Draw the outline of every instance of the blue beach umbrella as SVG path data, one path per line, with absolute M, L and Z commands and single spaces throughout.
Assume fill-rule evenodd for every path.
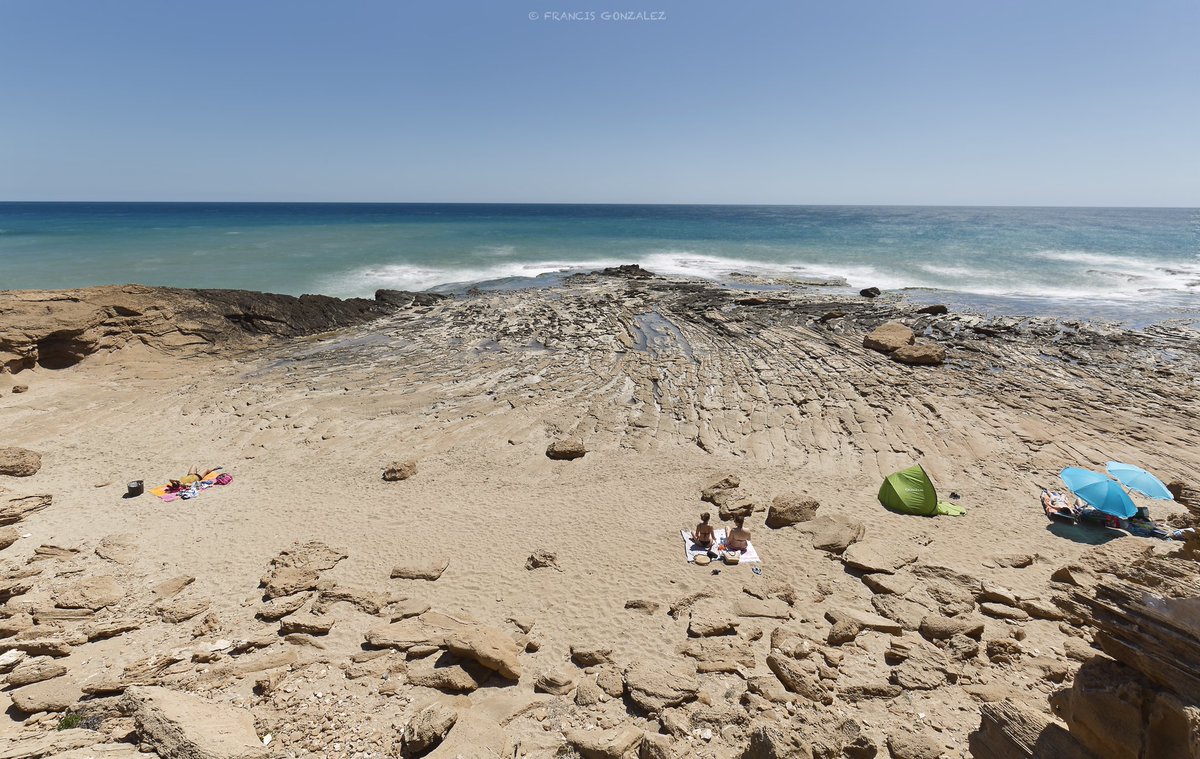
M 1136 514 L 1137 508 L 1133 501 L 1118 482 L 1103 474 L 1079 468 L 1069 467 L 1061 471 L 1061 479 L 1075 495 L 1094 508 L 1105 513 L 1122 518 L 1128 518 Z
M 1108 473 L 1128 488 L 1149 498 L 1163 500 L 1174 500 L 1173 496 L 1161 480 L 1152 474 L 1137 466 L 1116 462 L 1108 462 L 1106 468 Z

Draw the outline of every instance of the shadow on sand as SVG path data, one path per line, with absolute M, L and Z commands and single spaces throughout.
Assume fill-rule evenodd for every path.
M 1101 525 L 1085 522 L 1074 525 L 1058 521 L 1047 524 L 1047 530 L 1059 537 L 1083 544 L 1094 545 L 1100 545 L 1117 538 L 1125 537 L 1126 533 L 1120 530 L 1112 529 Z

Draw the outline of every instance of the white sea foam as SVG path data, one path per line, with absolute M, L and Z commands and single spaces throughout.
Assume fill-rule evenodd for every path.
M 1060 269 L 1034 265 L 1001 271 L 935 263 L 899 264 L 888 269 L 883 265 L 812 262 L 775 262 L 722 256 L 682 249 L 660 249 L 619 258 L 576 261 L 554 260 L 527 262 L 504 260 L 517 252 L 511 245 L 480 249 L 479 266 L 453 266 L 386 264 L 356 268 L 324 282 L 321 291 L 343 296 L 368 295 L 378 288 L 417 290 L 515 278 L 532 278 L 547 274 L 585 272 L 634 262 L 657 274 L 721 281 L 734 273 L 804 279 L 845 280 L 853 290 L 873 285 L 889 291 L 910 288 L 941 290 L 988 297 L 1025 297 L 1080 301 L 1135 301 L 1153 293 L 1200 294 L 1200 262 L 1159 262 L 1128 256 L 1118 256 L 1080 251 L 1039 251 L 1030 257 L 1076 265 L 1066 274 Z

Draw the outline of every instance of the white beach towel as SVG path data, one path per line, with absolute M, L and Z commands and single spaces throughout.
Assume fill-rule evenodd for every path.
M 691 538 L 692 532 L 681 529 L 680 534 L 684 544 L 685 558 L 688 562 L 693 562 L 696 556 L 707 553 L 707 549 L 694 546 Z M 741 553 L 740 563 L 762 563 L 752 543 L 748 542 L 747 550 Z M 714 531 L 717 546 L 721 544 L 725 538 L 726 532 L 724 528 L 719 528 Z

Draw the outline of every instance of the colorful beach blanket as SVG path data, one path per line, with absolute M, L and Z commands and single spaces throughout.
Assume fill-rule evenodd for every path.
M 224 472 L 222 467 L 216 467 L 208 472 L 209 479 L 202 480 L 193 475 L 187 476 L 178 481 L 180 485 L 174 485 L 170 483 L 149 489 L 148 492 L 158 497 L 165 502 L 169 502 L 180 499 L 188 500 L 213 487 L 226 485 L 232 482 L 232 476 Z
M 706 553 L 708 549 L 694 545 L 692 541 L 692 532 L 681 529 L 680 534 L 683 541 L 686 561 L 694 562 L 695 556 Z M 748 543 L 746 551 L 742 552 L 739 563 L 762 563 L 752 542 Z M 725 550 L 723 544 L 727 531 L 723 528 L 718 528 L 714 531 L 716 540 L 713 550 L 719 554 Z

